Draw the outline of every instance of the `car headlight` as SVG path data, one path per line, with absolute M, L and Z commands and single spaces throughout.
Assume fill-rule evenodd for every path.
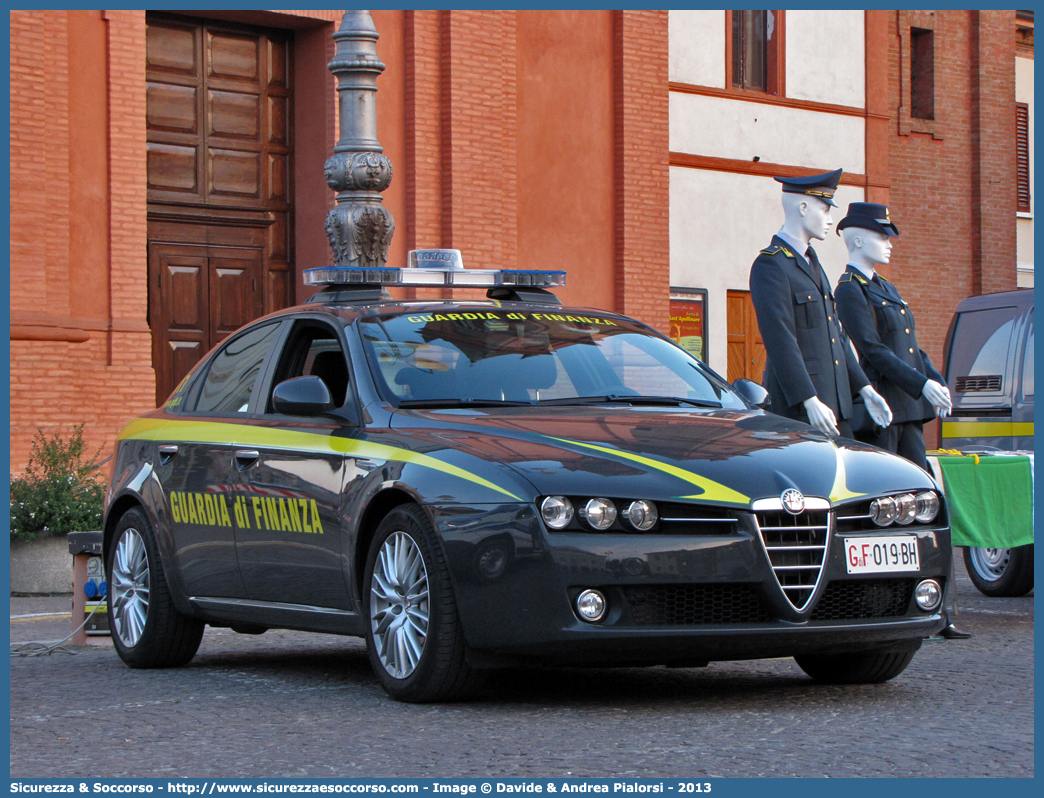
M 915 499 L 916 504 L 915 519 L 919 522 L 926 523 L 934 520 L 938 514 L 940 507 L 940 502 L 937 494 L 933 491 L 926 491 L 917 495 Z
M 540 507 L 541 517 L 547 526 L 554 529 L 562 529 L 569 525 L 574 515 L 574 509 L 570 500 L 563 496 L 549 496 L 543 500 Z
M 870 506 L 870 515 L 873 522 L 879 526 L 887 526 L 893 523 L 897 518 L 899 509 L 897 503 L 893 497 L 883 497 L 874 500 Z
M 916 499 L 913 494 L 903 494 L 895 498 L 898 510 L 896 519 L 896 523 L 902 525 L 907 525 L 913 522 L 916 513 L 917 505 Z
M 616 507 L 609 499 L 601 498 L 592 498 L 581 508 L 580 515 L 594 528 L 600 530 L 608 529 L 616 519 L 617 513 Z
M 658 519 L 658 513 L 656 507 L 652 502 L 643 500 L 638 500 L 632 502 L 628 507 L 625 514 L 628 520 L 632 526 L 641 531 L 646 531 L 652 528 L 656 523 Z

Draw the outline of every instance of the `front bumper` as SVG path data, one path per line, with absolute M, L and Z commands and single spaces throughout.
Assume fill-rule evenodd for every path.
M 740 521 L 729 535 L 547 533 L 532 505 L 429 507 L 443 542 L 467 643 L 477 662 L 522 661 L 597 664 L 679 664 L 855 650 L 882 646 L 913 647 L 945 626 L 942 606 L 933 612 L 921 611 L 913 600 L 913 588 L 920 579 L 933 578 L 945 587 L 950 571 L 950 538 L 947 526 L 902 529 L 918 538 L 920 569 L 914 572 L 849 576 L 840 539 L 866 533 L 838 533 L 831 522 L 821 576 L 808 604 L 799 610 L 785 597 L 752 514 L 738 514 Z M 596 625 L 580 620 L 572 608 L 575 598 L 583 588 L 599 588 L 609 599 L 609 613 Z

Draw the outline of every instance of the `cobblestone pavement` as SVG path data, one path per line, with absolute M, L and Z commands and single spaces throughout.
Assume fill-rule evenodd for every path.
M 372 675 L 362 641 L 278 630 L 254 637 L 208 628 L 197 657 L 185 669 L 134 672 L 120 662 L 107 638 L 92 638 L 88 646 L 35 657 L 11 656 L 11 777 L 479 777 L 604 777 L 903 776 L 924 777 L 1033 776 L 1033 598 L 988 599 L 977 592 L 958 565 L 960 625 L 975 634 L 969 641 L 928 641 L 904 673 L 885 685 L 848 687 L 815 685 L 788 659 L 713 664 L 704 669 L 638 669 L 515 671 L 498 673 L 480 696 L 466 703 L 430 706 L 401 705 L 387 698 Z M 69 631 L 69 618 L 15 616 L 68 613 L 69 598 L 12 599 L 11 651 L 27 641 L 58 639 Z

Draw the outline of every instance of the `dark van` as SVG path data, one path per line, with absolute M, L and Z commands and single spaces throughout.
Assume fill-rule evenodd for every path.
M 942 422 L 941 448 L 975 452 L 998 450 L 1034 451 L 1034 307 L 1033 288 L 972 297 L 962 300 L 957 307 L 946 336 L 944 352 L 945 375 L 953 401 L 953 413 Z M 1012 549 L 965 548 L 964 555 L 970 577 L 980 591 L 991 596 L 1023 595 L 1033 587 L 1033 548 L 1031 544 Z

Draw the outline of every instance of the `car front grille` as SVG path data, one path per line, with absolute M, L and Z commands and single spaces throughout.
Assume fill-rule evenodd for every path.
M 829 512 L 825 510 L 808 510 L 796 516 L 781 510 L 756 512 L 760 534 L 777 580 L 788 600 L 795 609 L 801 610 L 806 607 L 817 585 L 824 563 L 829 530 Z
M 913 594 L 915 579 L 878 579 L 877 580 L 835 581 L 828 585 L 811 616 L 812 621 L 834 621 L 900 617 L 906 614 Z
M 691 625 L 760 623 L 771 621 L 772 617 L 753 584 L 734 584 L 672 585 L 626 586 L 621 588 L 636 625 Z

